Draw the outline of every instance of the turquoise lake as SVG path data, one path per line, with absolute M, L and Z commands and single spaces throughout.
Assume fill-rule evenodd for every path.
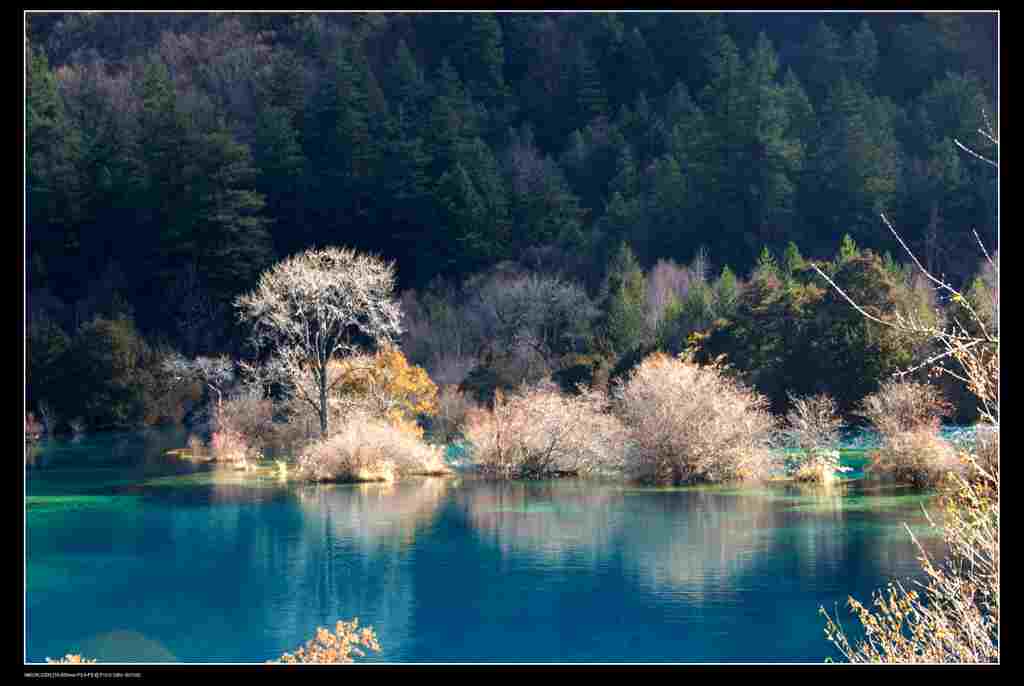
M 849 631 L 857 626 L 844 604 L 850 594 L 865 602 L 891 579 L 922 579 L 906 524 L 934 553 L 942 550 L 921 509 L 934 501 L 908 488 L 857 479 L 827 490 L 780 484 L 745 487 L 641 488 L 624 484 L 574 480 L 496 484 L 465 477 L 424 479 L 389 485 L 306 485 L 254 479 L 185 462 L 164 453 L 185 444 L 184 432 L 152 431 L 43 443 L 26 458 L 26 660 L 35 663 L 70 652 L 113 662 L 262 663 L 295 649 L 321 627 L 354 617 L 376 629 L 383 651 L 362 661 L 405 662 L 819 662 L 840 657 L 826 639 L 818 606 L 835 609 Z

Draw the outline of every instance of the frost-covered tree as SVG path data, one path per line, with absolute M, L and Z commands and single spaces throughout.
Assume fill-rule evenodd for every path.
M 365 346 L 377 346 L 393 342 L 401 332 L 401 310 L 394 296 L 395 266 L 373 255 L 364 255 L 348 248 L 326 248 L 321 250 L 311 249 L 286 259 L 264 272 L 255 290 L 235 300 L 241 321 L 252 323 L 254 343 L 260 348 L 272 350 L 285 377 L 298 378 L 311 374 L 316 393 L 304 393 L 300 400 L 310 405 L 319 416 L 322 436 L 328 435 L 328 400 L 331 384 L 342 381 L 329 372 L 330 360 L 360 354 Z

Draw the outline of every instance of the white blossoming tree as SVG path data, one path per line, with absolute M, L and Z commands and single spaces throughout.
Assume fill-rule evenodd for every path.
M 389 345 L 401 334 L 401 310 L 394 296 L 395 266 L 373 255 L 364 255 L 348 248 L 327 248 L 321 250 L 311 249 L 283 260 L 264 273 L 254 291 L 238 298 L 235 303 L 242 321 L 251 323 L 254 341 L 258 347 L 271 350 L 285 379 L 290 381 L 295 397 L 319 415 L 321 436 L 328 436 L 329 396 L 331 387 L 345 380 L 332 372 L 331 360 L 359 354 L 367 347 Z M 302 379 L 311 379 L 313 383 L 303 383 Z

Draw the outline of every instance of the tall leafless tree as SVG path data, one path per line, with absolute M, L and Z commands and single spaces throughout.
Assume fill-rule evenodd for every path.
M 363 352 L 364 345 L 378 346 L 393 343 L 401 332 L 401 309 L 394 296 L 395 266 L 371 255 L 363 255 L 346 248 L 327 248 L 321 250 L 311 249 L 286 259 L 264 272 L 255 291 L 238 298 L 235 303 L 241 320 L 253 324 L 253 342 L 260 348 L 271 350 L 287 376 L 298 379 L 310 374 L 319 393 L 305 399 L 319 415 L 322 437 L 328 434 L 328 397 L 331 383 L 330 360 Z

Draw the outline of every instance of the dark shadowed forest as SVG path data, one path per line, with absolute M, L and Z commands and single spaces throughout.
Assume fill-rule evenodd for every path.
M 880 328 L 857 314 L 810 267 L 815 263 L 874 312 L 910 312 L 939 323 L 956 315 L 957 303 L 944 302 L 916 272 L 879 217 L 884 211 L 928 270 L 947 278 L 995 321 L 998 281 L 981 260 L 974 229 L 990 253 L 997 252 L 996 169 L 961 153 L 954 138 L 995 157 L 977 129 L 997 129 L 996 17 L 992 14 L 316 13 L 283 14 L 31 13 L 27 27 L 27 409 L 90 428 L 186 421 L 207 390 L 169 383 L 160 370 L 168 354 L 252 356 L 232 303 L 272 264 L 311 247 L 344 246 L 395 262 L 404 315 L 402 351 L 436 381 L 486 402 L 496 391 L 549 376 L 566 388 L 607 386 L 655 350 L 719 359 L 784 411 L 790 394 L 830 393 L 847 412 L 890 374 L 927 354 L 926 342 Z M 961 422 L 975 415 L 965 392 L 946 380 Z

